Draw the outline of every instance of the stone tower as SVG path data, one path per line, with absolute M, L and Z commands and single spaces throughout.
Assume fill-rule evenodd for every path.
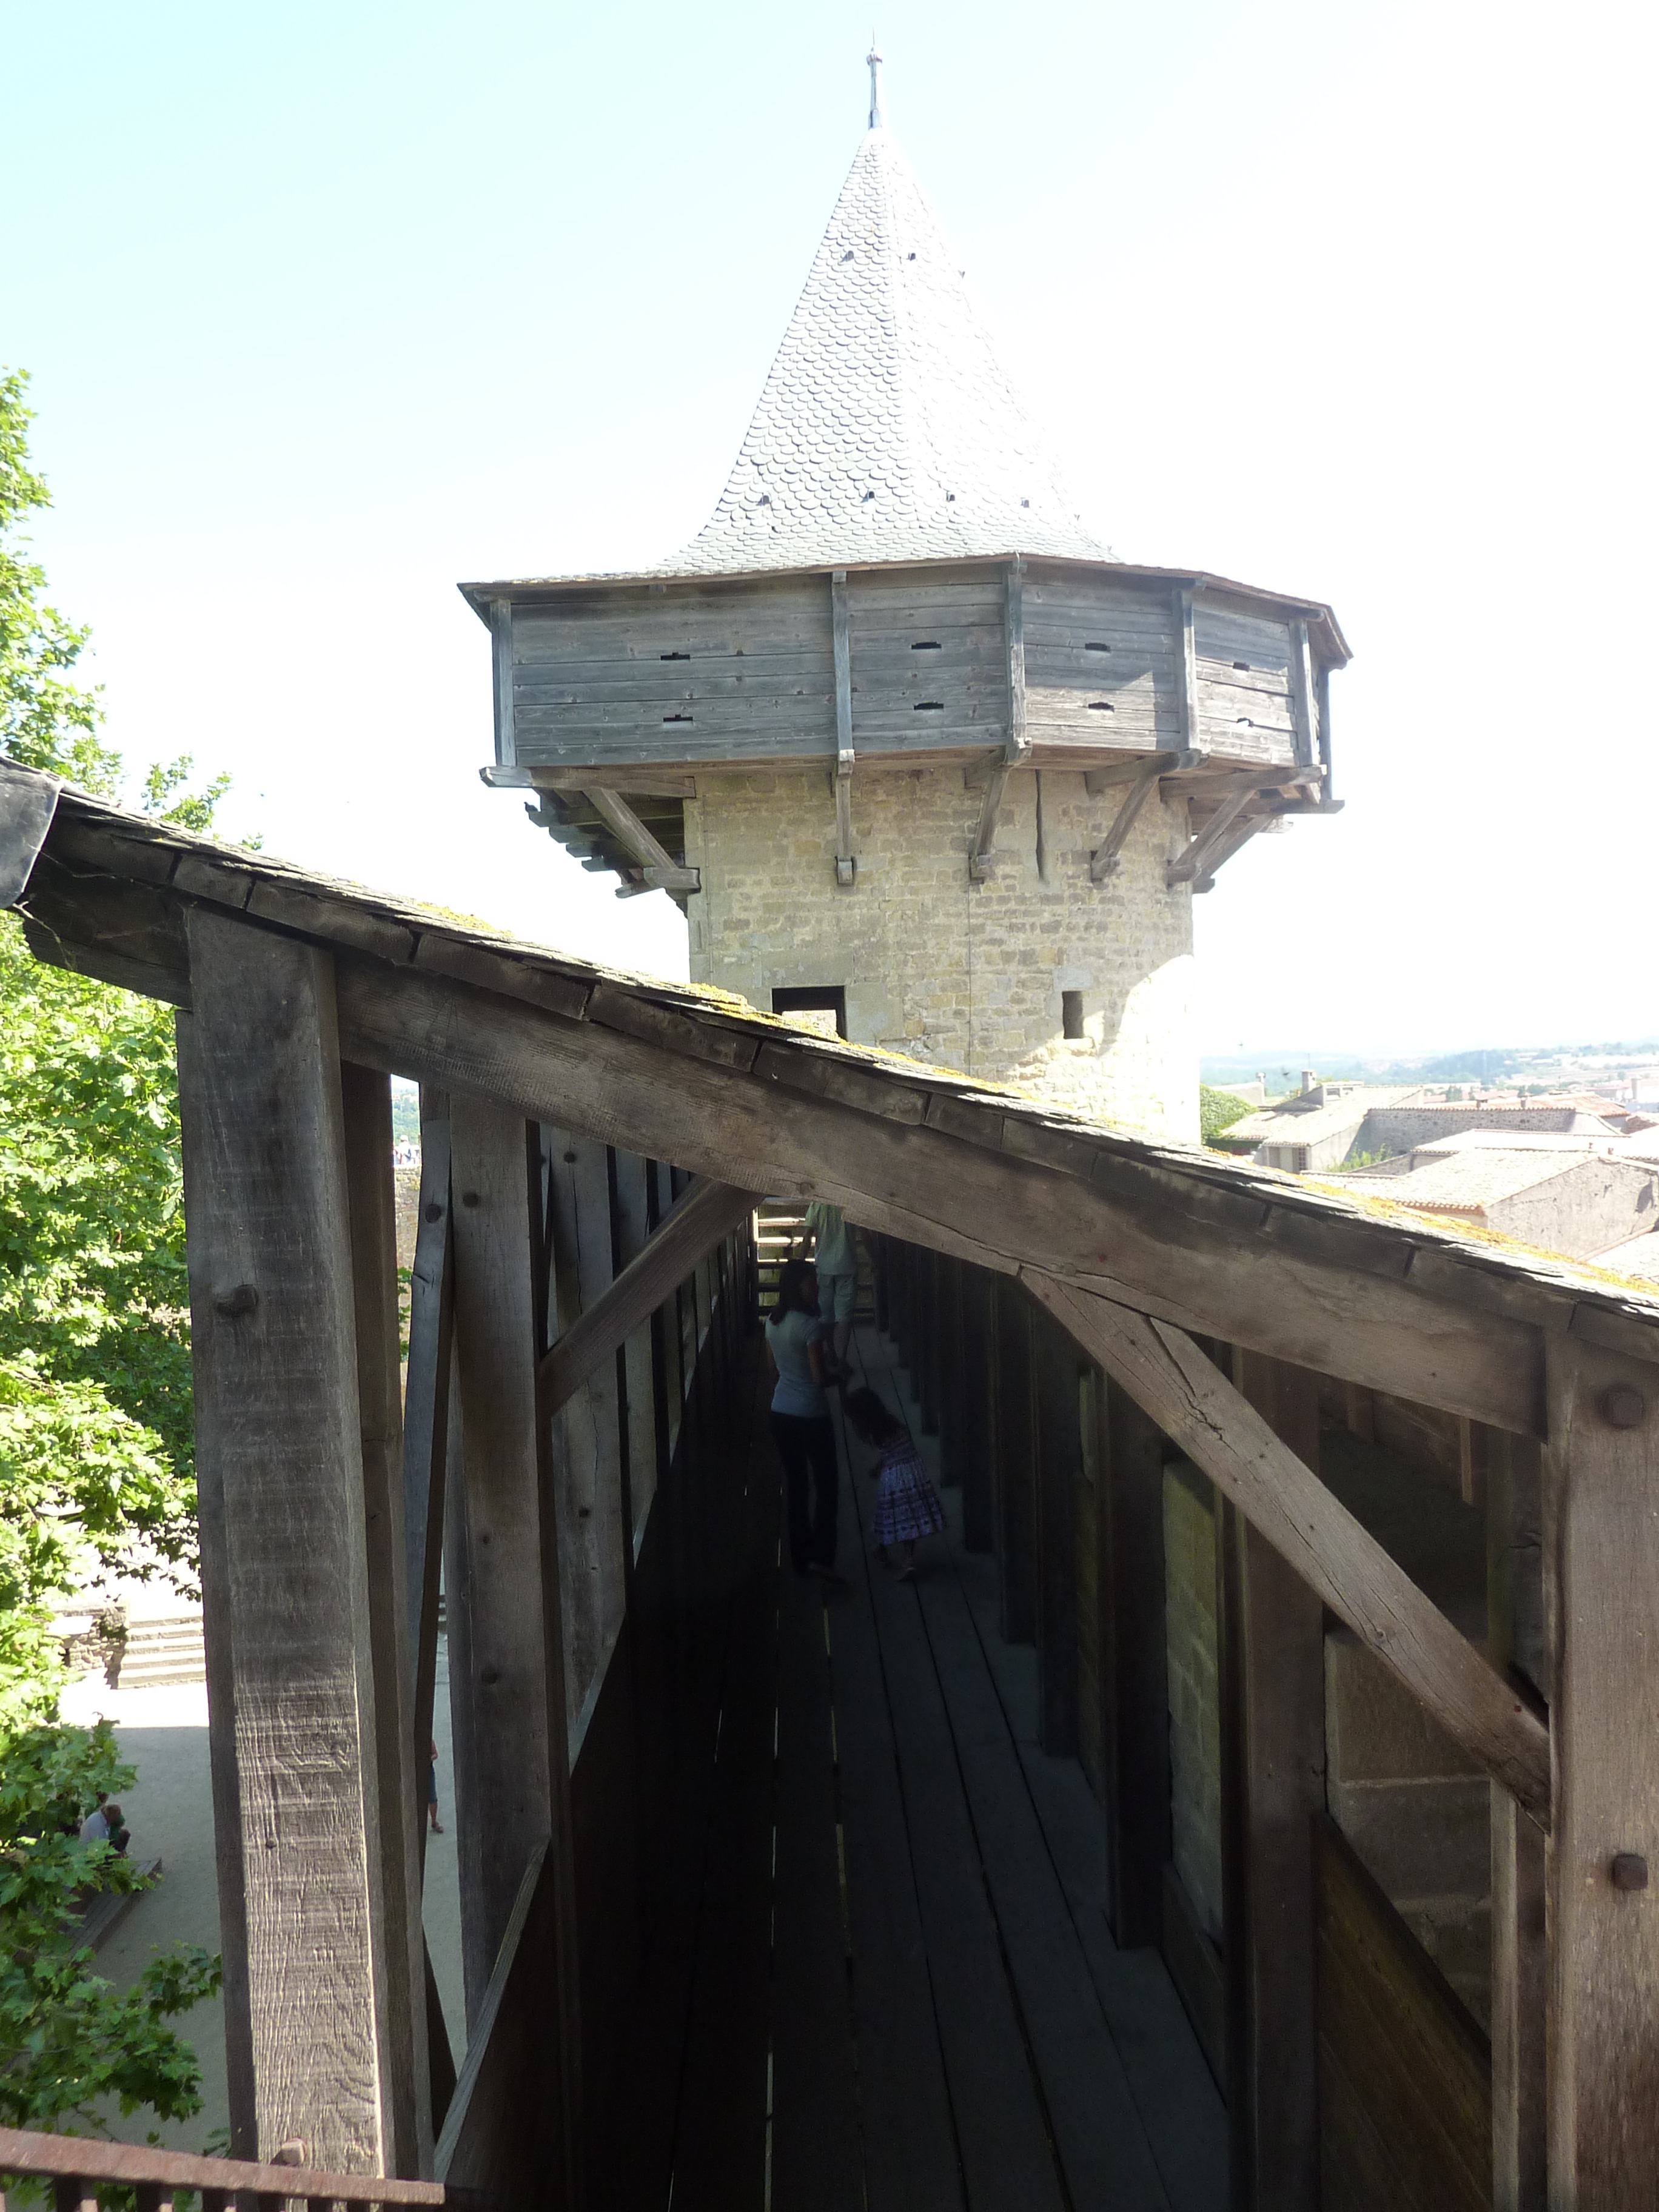
M 495 641 L 496 759 L 485 781 L 534 793 L 532 818 L 630 893 L 663 887 L 687 913 L 692 980 L 733 990 L 763 1009 L 832 1018 L 848 1038 L 1043 1091 L 1064 1105 L 1181 1139 L 1198 1133 L 1190 900 L 1250 836 L 1333 808 L 1328 676 L 1349 653 L 1328 608 L 1196 573 L 1121 562 L 1085 530 L 996 361 L 957 264 L 880 112 L 872 57 L 872 115 L 716 513 L 684 552 L 642 574 L 535 579 L 463 586 Z

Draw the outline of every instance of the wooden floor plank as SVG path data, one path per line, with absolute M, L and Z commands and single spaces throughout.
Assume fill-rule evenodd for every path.
M 823 1587 L 786 1571 L 779 1577 L 777 1701 L 776 1834 L 773 1897 L 772 2041 L 774 2055 L 773 2202 L 797 2212 L 860 2212 L 863 2198 L 858 2087 L 840 1883 L 829 1644 Z
M 940 2038 L 968 2202 L 977 2212 L 1034 2212 L 1065 2203 L 986 1887 L 945 1705 L 914 1584 L 901 1584 L 878 1567 L 869 1574 L 867 1584 L 886 1686 Z M 868 1379 L 893 1404 L 896 1388 L 878 1347 L 866 1346 Z
M 1037 1660 L 1034 1646 L 1006 1643 L 997 1630 L 1000 1599 L 995 1561 L 988 1555 L 969 1553 L 954 1527 L 945 1549 L 969 1607 L 1066 1906 L 1158 2172 L 1175 2212 L 1211 2212 L 1227 2199 L 1225 2109 L 1161 1958 L 1153 1951 L 1119 1952 L 1105 1916 L 1106 1887 L 1103 1832 L 1093 1793 L 1077 1760 L 1045 1754 L 1037 1742 Z M 909 1411 L 890 1369 L 884 1377 L 896 1411 Z
M 869 2212 L 963 2212 L 964 2200 L 892 1729 L 872 1605 L 861 1510 L 871 1492 L 857 1497 L 844 1450 L 842 1500 L 842 1557 L 850 1563 L 847 1596 L 832 1609 L 832 1668 L 853 1967 L 852 1982 Z
M 978 1844 L 1073 2203 L 1081 2212 L 1107 2208 L 1167 2212 L 1168 2202 L 1082 1953 L 961 1588 L 951 1573 L 942 1571 L 919 1579 L 916 1588 L 944 1693 Z

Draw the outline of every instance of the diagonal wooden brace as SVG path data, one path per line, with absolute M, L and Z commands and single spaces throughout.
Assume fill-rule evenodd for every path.
M 586 1310 L 542 1358 L 537 1372 L 538 1411 L 544 1420 L 563 1406 L 602 1360 L 615 1352 L 699 1263 L 761 1200 L 762 1194 L 701 1179 L 680 1195 L 640 1252 L 592 1307 Z
M 1494 1669 L 1182 1330 L 1024 1267 L 1020 1279 L 1077 1340 L 1192 1459 L 1330 1607 L 1383 1660 L 1460 1746 L 1547 1832 L 1550 1818 L 1551 1753 L 1549 1733 Z
M 700 890 L 700 871 L 678 864 L 617 790 L 605 786 L 583 786 L 583 794 L 637 863 L 646 888 L 659 888 L 672 891 L 695 892 Z

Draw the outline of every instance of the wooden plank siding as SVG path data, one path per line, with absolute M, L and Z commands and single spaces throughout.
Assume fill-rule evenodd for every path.
M 518 599 L 497 636 L 498 659 L 511 669 L 498 711 L 498 763 L 521 770 L 794 762 L 834 756 L 839 741 L 831 580 L 826 574 L 658 586 L 628 581 Z M 1006 562 L 963 562 L 848 573 L 844 587 L 852 747 L 860 757 L 989 752 L 1006 745 L 1012 732 L 1005 608 Z M 1168 750 L 1182 745 L 1181 641 L 1168 584 L 1040 563 L 1023 578 L 1026 658 L 1025 740 L 1048 757 Z M 1290 763 L 1296 754 L 1289 623 L 1203 594 L 1194 603 L 1199 742 L 1212 757 L 1254 764 Z
M 1322 1818 L 1314 1826 L 1317 1899 L 1319 2092 L 1322 2212 L 1486 2212 L 1492 2203 L 1490 2054 L 1480 2032 L 1334 1825 Z

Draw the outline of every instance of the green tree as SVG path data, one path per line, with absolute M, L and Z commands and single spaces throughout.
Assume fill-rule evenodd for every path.
M 0 917 L 0 2120 L 25 2126 L 88 2125 L 100 2098 L 176 2118 L 200 2108 L 195 2054 L 167 2023 L 217 1984 L 217 1962 L 188 1947 L 155 1960 L 133 1990 L 121 1993 L 92 1972 L 92 1953 L 76 1942 L 75 1904 L 89 1893 L 141 1886 L 137 1871 L 107 1846 L 79 1842 L 81 1817 L 127 1780 L 109 1731 L 69 1729 L 56 1721 L 62 1672 L 50 1607 L 98 1571 L 169 1575 L 188 1588 L 196 1563 L 188 1320 L 171 1010 L 33 960 L 14 917 Z M 122 760 L 102 739 L 100 695 L 71 679 L 87 636 L 52 607 L 19 526 L 48 495 L 28 461 L 24 378 L 0 373 L 0 753 L 108 797 L 121 790 Z M 147 771 L 139 803 L 159 817 L 205 830 L 227 781 L 191 793 L 188 757 Z
M 1200 1085 L 1200 1132 L 1205 1144 L 1212 1144 L 1235 1122 L 1256 1109 L 1249 1103 L 1227 1091 Z

